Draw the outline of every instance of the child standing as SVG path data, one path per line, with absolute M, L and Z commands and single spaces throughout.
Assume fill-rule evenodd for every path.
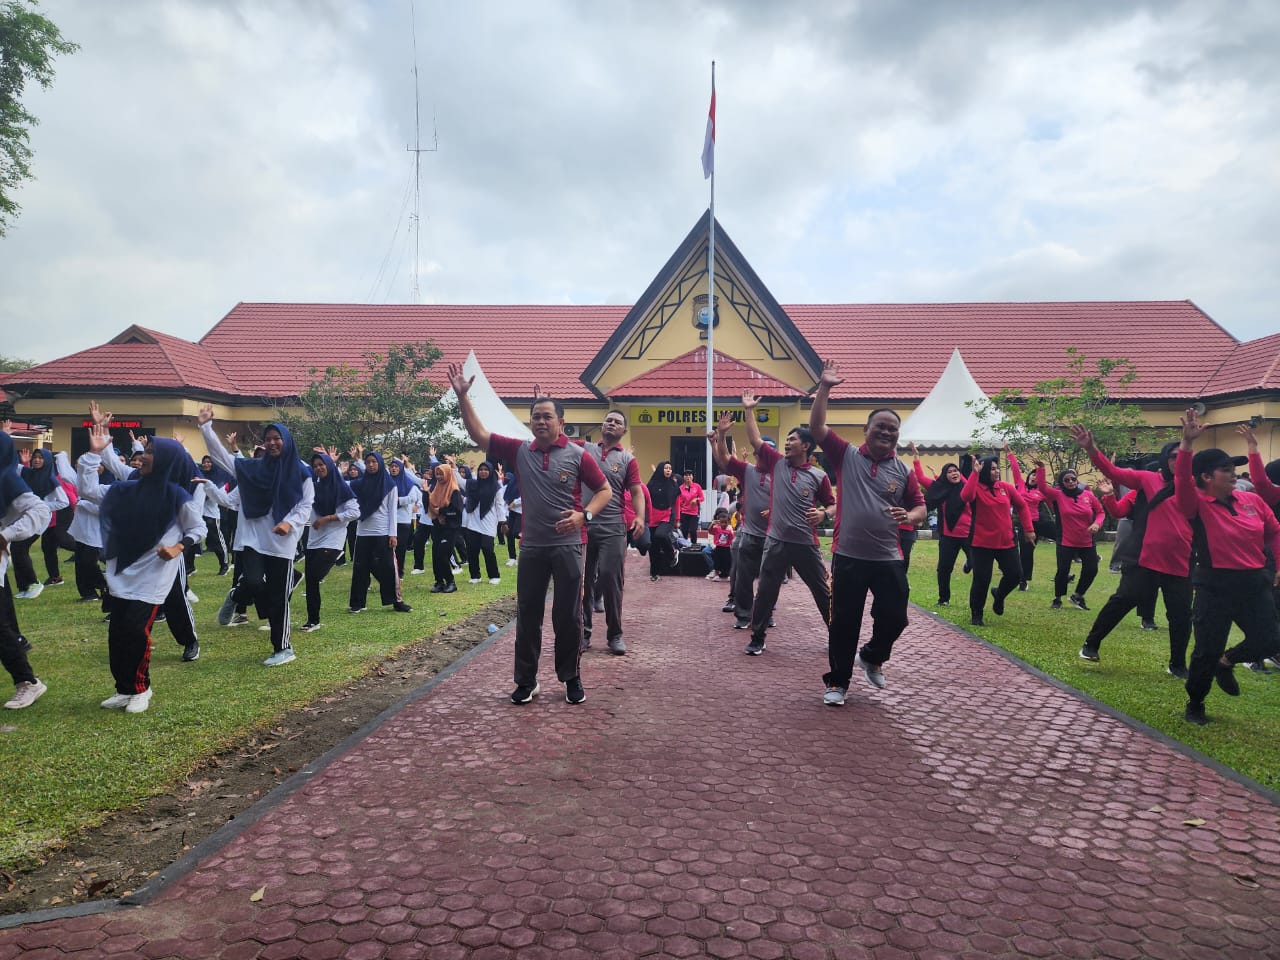
M 729 518 L 729 511 L 724 508 L 718 508 L 715 513 L 708 532 L 713 547 L 714 579 L 718 581 L 731 579 L 732 553 L 731 549 L 735 534 Z

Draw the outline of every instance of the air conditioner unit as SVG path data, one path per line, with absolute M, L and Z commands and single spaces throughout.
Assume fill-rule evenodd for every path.
M 580 427 L 576 424 L 565 424 L 563 428 L 563 433 L 567 436 L 572 438 L 580 436 Z

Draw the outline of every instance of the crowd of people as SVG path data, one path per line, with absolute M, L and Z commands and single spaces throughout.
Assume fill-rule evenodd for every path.
M 1263 465 L 1251 427 L 1239 427 L 1250 456 L 1232 458 L 1219 449 L 1192 451 L 1204 425 L 1188 410 L 1179 441 L 1166 445 L 1149 469 L 1116 466 L 1082 426 L 1070 433 L 1100 478 L 1090 488 L 1072 468 L 1049 479 L 1042 461 L 1026 477 L 1013 451 L 1003 451 L 1012 481 L 1003 480 L 999 454 L 963 458 L 927 475 L 913 446 L 910 464 L 898 456 L 900 417 L 891 409 L 872 410 L 857 441 L 840 435 L 826 421 L 830 392 L 843 382 L 835 363 L 826 363 L 805 426 L 788 431 L 780 448 L 758 430 L 755 395 L 743 393 L 740 416 L 751 461 L 735 456 L 729 437 L 739 418 L 726 412 L 707 436 L 719 475 L 709 491 L 665 460 L 642 482 L 623 410 L 606 412 L 597 442 L 572 442 L 563 431 L 563 405 L 535 389 L 528 441 L 490 433 L 469 400 L 471 380 L 452 364 L 448 372 L 466 431 L 485 459 L 474 469 L 433 451 L 422 475 L 408 457 L 353 447 L 345 460 L 331 447 L 302 454 L 284 424 L 270 424 L 250 456 L 239 450 L 236 434 L 218 437 L 209 405 L 196 418 L 208 453 L 196 465 L 179 439 L 136 438 L 126 458 L 113 449 L 107 416 L 91 405 L 89 448 L 76 462 L 42 449 L 20 458 L 7 434 L 0 435 L 0 653 L 16 687 L 8 709 L 28 708 L 48 689 L 32 670 L 14 605 L 62 583 L 58 550 L 72 550 L 79 599 L 103 604 L 114 692 L 101 706 L 139 714 L 149 707 L 152 629 L 165 621 L 187 663 L 200 659 L 189 581 L 198 551 L 210 553 L 231 584 L 215 618 L 224 627 L 247 623 L 250 604 L 270 636 L 269 668 L 293 662 L 291 595 L 304 583 L 307 634 L 322 628 L 324 578 L 336 565 L 352 564 L 346 612 L 364 614 L 374 580 L 383 609 L 408 614 L 403 577 L 422 574 L 429 544 L 434 593 L 453 593 L 464 567 L 472 584 L 502 582 L 496 546 L 505 540 L 517 595 L 512 703 L 526 704 L 541 693 L 538 672 L 548 588 L 554 586 L 551 612 L 555 674 L 570 704 L 586 700 L 580 665 L 602 614 L 608 652 L 625 656 L 623 601 L 628 548 L 647 554 L 651 581 L 677 569 L 689 553 L 704 555 L 707 579 L 730 584 L 723 609 L 748 636 L 744 654 L 763 656 L 782 583 L 803 581 L 827 627 L 828 669 L 822 676 L 823 704 L 843 706 L 855 671 L 876 689 L 886 687 L 884 667 L 908 622 L 910 545 L 932 511 L 937 534 L 937 607 L 950 606 L 956 564 L 969 576 L 969 623 L 981 627 L 1033 579 L 1036 540 L 1054 539 L 1053 609 L 1084 609 L 1099 570 L 1098 535 L 1108 514 L 1126 523 L 1112 561 L 1121 579 L 1084 638 L 1079 657 L 1099 664 L 1103 641 L 1132 610 L 1153 630 L 1156 598 L 1163 595 L 1169 636 L 1168 672 L 1186 683 L 1186 721 L 1206 724 L 1205 700 L 1213 685 L 1239 696 L 1234 666 L 1279 661 L 1280 459 Z M 49 578 L 38 581 L 30 552 L 40 542 Z M 1252 491 L 1237 486 L 1235 469 L 1248 462 Z M 818 530 L 832 525 L 829 569 Z M 703 508 L 710 511 L 705 548 L 699 546 Z M 1232 623 L 1243 631 L 1242 642 L 1226 648 Z M 859 643 L 869 594 L 870 636 Z

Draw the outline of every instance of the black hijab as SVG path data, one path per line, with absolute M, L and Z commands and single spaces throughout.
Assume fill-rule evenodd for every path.
M 1083 489 L 1078 479 L 1078 472 L 1071 468 L 1067 468 L 1058 473 L 1056 480 L 1056 485 L 1060 492 L 1074 499 L 1078 498 Z M 1077 483 L 1073 489 L 1067 489 L 1062 486 L 1062 480 L 1068 472 L 1077 476 Z
M 679 494 L 679 485 L 674 476 L 668 477 L 664 476 L 664 466 L 668 465 L 671 461 L 662 461 L 657 466 L 648 484 L 652 504 L 655 510 L 665 510 L 671 508 L 675 503 Z
M 174 440 L 159 438 L 152 440 L 153 466 L 150 474 L 112 484 L 101 505 L 100 516 L 104 558 L 117 560 L 117 569 L 124 570 L 157 546 L 167 529 L 176 522 L 181 507 L 192 499 L 187 488 L 198 469 L 181 444 Z
M 281 454 L 277 457 L 264 456 L 251 459 L 239 458 L 235 460 L 236 474 L 244 516 L 250 519 L 260 518 L 270 513 L 272 520 L 278 524 L 298 503 L 302 496 L 303 481 L 310 478 L 310 469 L 299 460 L 296 446 L 290 432 L 283 424 L 275 423 L 266 428 L 279 432 L 284 442 Z
M 340 476 L 335 463 L 326 453 L 318 452 L 313 454 L 312 462 L 319 458 L 326 467 L 326 476 L 321 480 L 312 469 L 312 477 L 315 489 L 313 507 L 317 515 L 322 517 L 336 514 L 337 506 L 356 496 L 347 482 Z
M 477 516 L 483 516 L 489 512 L 497 495 L 498 489 L 498 483 L 494 464 L 489 461 L 483 461 L 476 469 L 472 478 L 467 481 L 466 489 L 465 510 L 469 512 L 476 512 Z M 482 480 L 479 475 L 480 469 L 488 467 L 489 477 Z
M 33 493 L 42 499 L 54 490 L 57 484 L 55 469 L 54 455 L 52 451 L 46 448 L 33 451 L 32 456 L 39 452 L 43 461 L 43 466 L 39 468 L 28 466 L 22 468 L 22 478 Z
M 926 503 L 929 508 L 937 510 L 945 516 L 945 529 L 953 529 L 959 521 L 966 507 L 960 493 L 964 485 L 964 479 L 953 482 L 946 480 L 947 472 L 953 468 L 959 470 L 958 465 L 949 463 L 944 465 L 939 476 L 933 480 L 926 493 Z
M 14 468 L 17 461 L 17 454 L 12 439 L 8 433 L 0 430 L 0 518 L 4 515 L 15 500 L 25 493 L 32 492 L 21 473 Z
M 365 456 L 373 456 L 379 465 L 378 473 L 371 475 L 367 472 L 351 482 L 350 486 L 360 505 L 360 520 L 366 520 L 377 511 L 388 494 L 396 485 L 388 470 L 381 454 L 376 451 Z

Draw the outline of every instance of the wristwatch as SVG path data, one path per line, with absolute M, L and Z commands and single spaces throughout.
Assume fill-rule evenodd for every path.
M 594 515 L 591 511 L 584 508 L 583 512 L 584 518 L 584 523 L 590 523 L 592 520 Z

